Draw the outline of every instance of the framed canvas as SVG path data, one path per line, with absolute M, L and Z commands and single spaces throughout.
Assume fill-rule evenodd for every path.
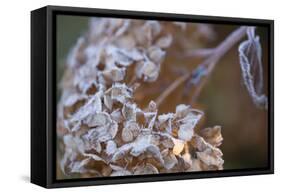
M 274 22 L 270 20 L 236 18 L 128 11 L 50 6 L 31 11 L 31 182 L 47 188 L 157 181 L 249 175 L 270 174 L 274 172 L 273 121 L 274 115 L 273 86 Z

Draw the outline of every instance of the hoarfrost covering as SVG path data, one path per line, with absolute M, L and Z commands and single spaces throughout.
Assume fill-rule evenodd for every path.
M 173 42 L 173 35 L 163 30 L 163 23 L 156 21 L 151 21 L 116 19 L 92 18 L 89 27 L 89 31 L 85 36 L 80 37 L 68 56 L 66 71 L 62 84 L 62 93 L 58 110 L 62 114 L 58 114 L 58 126 L 66 130 L 62 137 L 64 144 L 64 155 L 60 162 L 60 168 L 67 177 L 77 173 L 84 177 L 107 176 L 116 176 L 190 171 L 211 170 L 215 169 L 219 170 L 223 168 L 222 152 L 217 148 L 222 141 L 220 126 L 201 130 L 197 134 L 195 130 L 203 114 L 201 111 L 194 109 L 187 105 L 181 104 L 177 106 L 174 113 L 159 114 L 154 101 L 149 102 L 147 111 L 142 110 L 134 101 L 133 97 L 135 88 L 127 82 L 128 68 L 133 68 L 133 76 L 139 83 L 156 81 L 158 77 L 168 49 Z M 171 25 L 179 26 L 182 31 L 186 26 L 177 22 Z

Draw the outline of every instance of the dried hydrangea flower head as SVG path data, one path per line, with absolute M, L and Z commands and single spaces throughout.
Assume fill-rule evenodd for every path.
M 80 177 L 113 176 L 148 174 L 191 171 L 222 170 L 223 164 L 222 153 L 218 147 L 222 141 L 221 130 L 219 126 L 202 130 L 197 135 L 195 128 L 203 115 L 201 111 L 194 109 L 187 105 L 181 104 L 176 107 L 174 113 L 158 114 L 157 106 L 152 100 L 144 111 L 137 105 L 134 99 L 135 87 L 129 82 L 136 79 L 138 83 L 153 82 L 157 79 L 168 49 L 173 41 L 173 34 L 165 30 L 165 24 L 157 21 L 128 20 L 124 19 L 91 18 L 89 32 L 84 36 L 80 37 L 67 58 L 67 65 L 62 84 L 62 93 L 58 109 L 58 128 L 65 130 L 58 134 L 63 139 L 64 153 L 60 163 L 60 167 L 64 174 L 70 177 L 78 173 Z M 185 26 L 180 23 L 176 23 L 172 25 L 179 25 L 183 31 Z

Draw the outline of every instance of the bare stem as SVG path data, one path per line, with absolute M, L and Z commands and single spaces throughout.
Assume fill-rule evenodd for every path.
M 196 51 L 192 52 L 198 57 L 201 53 L 203 57 L 208 57 L 198 66 L 203 66 L 207 68 L 207 72 L 206 79 L 200 82 L 200 84 L 195 91 L 194 95 L 191 102 L 192 104 L 198 96 L 207 81 L 207 79 L 210 75 L 219 60 L 237 43 L 246 35 L 246 31 L 247 27 L 242 26 L 244 27 L 240 27 L 233 32 L 222 42 L 216 47 L 211 49 L 206 49 L 202 50 L 202 49 L 197 52 Z M 189 78 L 191 77 L 191 74 L 185 74 L 174 81 L 155 101 L 158 108 L 163 102 L 177 87 L 183 83 Z
M 162 93 L 155 101 L 155 102 L 157 106 L 158 108 L 166 98 L 180 85 L 187 80 L 190 76 L 190 74 L 188 73 L 186 74 L 185 74 L 177 79 Z
M 223 42 L 214 49 L 214 53 L 202 63 L 203 66 L 207 66 L 207 74 L 205 79 L 200 82 L 200 84 L 196 89 L 192 98 L 191 103 L 192 104 L 196 100 L 203 88 L 207 82 L 207 81 L 214 69 L 217 63 L 229 50 L 243 38 L 246 34 L 247 27 L 243 26 L 244 27 L 240 27 L 229 35 Z

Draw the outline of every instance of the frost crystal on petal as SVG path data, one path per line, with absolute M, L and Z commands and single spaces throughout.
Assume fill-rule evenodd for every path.
M 148 174 L 183 172 L 203 170 L 223 169 L 222 153 L 218 147 L 222 142 L 221 128 L 217 126 L 210 128 L 199 129 L 198 125 L 204 113 L 188 105 L 182 104 L 177 105 L 175 112 L 159 113 L 157 101 L 145 101 L 146 109 L 139 104 L 137 99 L 136 86 L 155 84 L 160 74 L 161 68 L 172 44 L 176 44 L 177 38 L 173 32 L 167 22 L 161 21 L 102 18 L 94 17 L 90 19 L 88 32 L 79 38 L 67 57 L 66 66 L 61 85 L 61 96 L 58 104 L 57 125 L 63 132 L 58 137 L 60 142 L 59 147 L 63 155 L 59 158 L 61 171 L 67 178 L 78 177 L 121 176 Z M 245 52 L 244 47 L 249 47 L 244 45 L 240 49 L 242 61 L 249 62 L 249 54 Z M 177 31 L 184 31 L 187 27 L 186 23 L 180 22 L 174 22 Z M 244 44 L 257 43 L 256 37 Z M 255 88 L 260 91 L 259 83 Z M 257 46 L 255 53 L 259 53 Z M 143 95 L 147 94 L 145 90 Z

